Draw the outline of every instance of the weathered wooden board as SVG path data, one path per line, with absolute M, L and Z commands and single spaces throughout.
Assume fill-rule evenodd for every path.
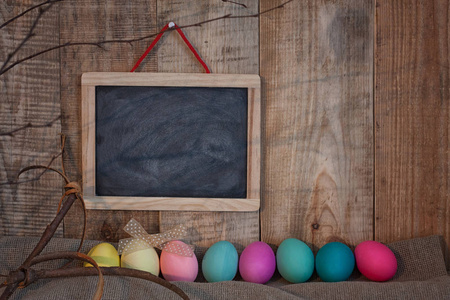
M 375 185 L 376 197 L 375 214 L 376 218 L 375 239 L 386 242 L 434 234 L 442 234 L 450 246 L 450 150 L 450 104 L 449 77 L 450 53 L 449 48 L 450 1 L 389 1 L 377 0 L 376 57 L 375 119 L 376 123 L 375 143 L 376 147 L 376 170 Z
M 195 47 L 210 68 L 213 73 L 225 73 L 258 74 L 259 69 L 258 56 L 258 18 L 246 18 L 242 19 L 231 19 L 221 20 L 205 24 L 200 27 L 194 27 L 182 29 Z M 189 228 L 189 236 L 187 241 L 195 244 L 200 258 L 209 246 L 222 239 L 228 240 L 237 246 L 238 251 L 242 251 L 244 246 L 259 239 L 259 212 L 242 213 L 230 212 L 220 213 L 160 212 L 160 230 L 167 230 L 178 224 L 184 224 Z M 241 1 L 247 8 L 236 4 L 213 0 L 203 1 L 181 1 L 170 0 L 166 1 L 158 1 L 158 27 L 162 28 L 168 22 L 173 21 L 181 27 L 228 14 L 239 15 L 246 15 L 258 12 L 258 1 Z M 172 32 L 161 40 L 158 50 L 158 72 L 190 72 L 199 73 L 204 71 L 177 33 Z
M 39 128 L 29 128 L 15 132 L 12 136 L 0 135 L 0 235 L 20 235 L 35 236 L 40 234 L 55 215 L 63 184 L 59 175 L 47 173 L 37 180 L 19 184 L 6 184 L 16 179 L 17 174 L 21 169 L 31 165 L 40 164 L 46 165 L 51 161 L 52 157 L 60 152 L 60 128 L 59 79 L 60 75 L 59 54 L 56 50 L 23 63 L 0 76 L 0 134 L 13 131 L 29 123 L 35 126 L 50 124 Z M 59 18 L 59 8 L 57 3 L 41 16 L 34 31 L 35 35 L 19 51 L 12 61 L 22 58 L 49 47 L 58 44 Z M 25 38 L 38 15 L 38 10 L 34 10 L 3 28 L 0 33 L 0 66 L 6 58 Z M 0 24 L 19 14 L 34 5 L 34 1 L 1 1 L 0 6 Z M 25 181 L 38 177 L 42 170 L 29 172 L 21 176 L 20 181 Z M 59 168 L 61 159 L 57 159 L 52 166 Z M 62 236 L 62 225 L 58 230 L 56 236 Z
M 261 229 L 262 240 L 278 246 L 285 238 L 296 237 L 319 248 L 328 242 L 339 240 L 352 246 L 373 236 L 373 116 L 372 98 L 373 64 L 372 36 L 373 24 L 373 1 L 341 0 L 337 1 L 293 1 L 284 8 L 261 17 L 261 74 L 264 89 L 263 98 L 266 102 L 263 140 L 265 152 L 263 167 L 264 175 L 262 192 Z M 274 1 L 261 1 L 261 12 L 275 5 Z
M 130 44 L 126 43 L 116 43 L 103 45 L 104 49 L 94 46 L 80 46 L 61 49 L 61 91 L 62 129 L 68 138 L 66 168 L 71 179 L 81 181 L 81 134 L 80 130 L 81 86 L 81 76 L 83 72 L 129 71 L 148 45 L 149 39 Z M 130 2 L 118 1 L 99 1 L 87 0 L 79 1 L 71 0 L 62 2 L 60 32 L 61 43 L 79 41 L 92 42 L 135 38 L 152 34 L 156 32 L 156 1 L 143 0 Z M 88 225 L 89 229 L 87 238 L 113 241 L 128 235 L 121 230 L 132 217 L 136 218 L 149 232 L 159 232 L 158 212 L 120 211 L 104 211 L 89 211 Z M 80 237 L 82 216 L 81 206 L 77 204 L 65 219 L 64 226 L 64 237 Z M 152 53 L 137 71 L 156 71 L 156 59 Z

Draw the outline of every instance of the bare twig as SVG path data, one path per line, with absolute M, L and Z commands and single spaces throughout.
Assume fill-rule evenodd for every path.
M 99 278 L 97 285 L 96 291 L 93 297 L 94 300 L 100 300 L 103 293 L 104 281 L 102 272 L 95 260 L 88 256 L 84 254 L 77 252 L 69 252 L 62 251 L 58 252 L 48 253 L 37 256 L 30 261 L 30 266 L 43 262 L 51 260 L 64 259 L 75 259 L 90 263 L 95 267 L 96 274 Z M 40 278 L 34 269 L 28 267 L 24 268 L 20 268 L 17 270 L 10 273 L 5 282 L 8 287 L 17 285 L 18 286 L 25 287 L 33 283 Z M 11 295 L 3 293 L 0 298 L 1 299 L 6 299 Z
M 30 122 L 26 124 L 11 131 L 5 132 L 0 132 L 0 136 L 9 136 L 13 137 L 17 132 L 30 128 L 39 128 L 52 127 L 56 122 L 62 118 L 62 116 L 60 115 L 58 116 L 52 120 L 44 124 L 33 124 Z
M 64 174 L 60 171 L 54 168 L 48 166 L 40 165 L 32 165 L 34 166 L 30 166 L 23 169 L 19 172 L 18 177 L 23 173 L 28 171 L 30 170 L 37 169 L 41 169 L 50 170 L 55 172 L 62 176 L 66 182 L 67 184 L 69 181 L 65 174 Z
M 31 262 L 31 265 L 33 265 L 46 261 L 58 259 L 69 259 L 74 260 L 74 259 L 83 261 L 89 263 L 94 266 L 96 270 L 99 277 L 96 290 L 93 297 L 94 300 L 99 300 L 102 298 L 104 283 L 103 275 L 101 270 L 95 260 L 88 256 L 78 252 L 56 252 L 43 254 L 34 258 Z
M 80 199 L 78 183 L 71 182 L 64 187 L 68 190 L 62 197 L 66 198 L 53 221 L 48 225 L 41 238 L 31 253 L 18 269 L 10 273 L 6 280 L 2 285 L 6 287 L 1 296 L 0 300 L 5 300 L 9 298 L 19 286 L 26 286 L 41 278 L 49 278 L 75 276 L 93 276 L 93 268 L 73 268 L 50 270 L 42 270 L 36 271 L 30 266 L 46 261 L 56 259 L 77 259 L 87 261 L 97 267 L 97 272 L 94 274 L 99 274 L 99 282 L 93 299 L 100 299 L 103 291 L 103 278 L 102 273 L 107 275 L 126 276 L 139 278 L 155 282 L 173 291 L 179 295 L 185 300 L 190 298 L 180 289 L 174 285 L 150 273 L 131 269 L 113 268 L 104 268 L 100 269 L 93 260 L 84 254 L 77 252 L 59 252 L 40 254 L 51 239 L 59 225 L 76 199 Z M 60 176 L 64 174 L 59 172 Z
M 100 268 L 104 276 L 124 276 L 143 279 L 156 283 L 174 292 L 179 295 L 183 299 L 190 299 L 180 288 L 173 284 L 163 279 L 148 272 L 132 269 L 123 268 L 115 267 L 100 267 Z M 41 274 L 37 271 L 41 278 L 55 278 L 64 277 L 87 276 L 95 276 L 96 274 L 94 269 L 88 268 L 75 267 L 62 270 L 43 270 Z
M 222 2 L 226 2 L 242 6 L 242 7 L 246 8 L 248 7 L 244 4 L 233 1 L 227 0 L 222 0 Z
M 50 166 L 56 158 L 57 158 L 62 154 L 61 152 L 53 156 L 47 165 L 42 167 L 44 170 L 35 177 L 33 178 L 19 181 L 17 175 L 15 180 L 11 181 L 4 182 L 0 182 L 0 186 L 10 185 L 14 185 L 26 183 L 36 181 L 40 179 L 49 169 L 50 171 Z
M 23 16 L 29 12 L 42 6 L 47 4 L 59 2 L 64 1 L 62 0 L 48 0 L 38 4 L 31 7 L 19 14 L 12 18 L 0 25 L 0 29 L 1 29 L 17 19 Z
M 102 274 L 106 276 L 124 276 L 142 279 L 156 283 L 176 293 L 183 299 L 189 299 L 189 297 L 177 286 L 163 279 L 148 272 L 133 269 L 114 267 L 100 267 Z M 48 269 L 32 271 L 34 274 L 34 280 L 54 278 L 88 276 L 94 276 L 98 275 L 97 271 L 93 268 L 81 267 L 71 267 L 73 268 L 48 270 Z M 25 274 L 23 273 L 15 273 L 13 278 L 10 274 L 9 282 L 21 282 L 25 280 Z M 61 258 L 61 252 L 56 252 L 54 253 L 46 254 L 46 260 L 56 259 Z
M 284 2 L 279 5 L 266 10 L 261 12 L 249 15 L 243 16 L 230 16 L 230 18 L 245 18 L 258 17 L 262 15 L 266 14 L 275 10 L 284 8 L 285 6 L 291 2 L 295 1 L 293 0 L 289 0 L 285 2 Z
M 104 51 L 104 48 L 100 45 L 108 43 L 108 41 L 104 41 L 96 43 L 92 42 L 69 42 L 46 49 L 35 53 L 31 55 L 21 59 L 17 60 L 9 65 L 10 66 L 3 68 L 5 69 L 0 70 L 0 75 L 2 75 L 17 65 L 33 58 L 52 51 L 63 48 L 77 46 L 96 46 L 102 48 Z M 121 41 L 125 43 L 129 43 L 127 41 Z M 118 41 L 114 41 L 111 43 L 113 43 Z M 151 35 L 154 36 L 156 35 Z
M 71 194 L 63 204 L 61 209 L 57 215 L 54 219 L 46 228 L 38 243 L 28 257 L 22 264 L 18 269 L 19 271 L 26 270 L 31 266 L 31 263 L 36 256 L 40 254 L 45 247 L 53 236 L 59 225 L 70 208 L 74 202 L 77 198 L 75 194 Z M 9 283 L 3 293 L 0 297 L 0 300 L 7 299 L 11 296 L 18 287 L 20 282 Z
M 18 46 L 10 53 L 7 56 L 3 64 L 0 69 L 0 73 L 5 69 L 9 62 L 18 52 L 26 43 L 26 42 L 34 36 L 34 31 L 41 18 L 45 13 L 47 11 L 52 7 L 54 3 L 52 1 L 49 5 L 42 9 L 39 9 L 39 11 L 38 15 L 34 21 L 28 33 Z
M 5 73 L 19 64 L 48 52 L 63 48 L 78 46 L 95 46 L 104 49 L 103 46 L 107 44 L 126 43 L 131 44 L 135 42 L 144 40 L 152 38 L 158 35 L 156 34 L 151 34 L 140 37 L 131 39 L 127 39 L 119 40 L 121 39 L 98 41 L 100 42 L 69 42 L 59 45 L 57 45 L 41 51 L 39 51 L 31 55 L 21 59 L 15 61 L 8 66 L 0 69 L 0 75 Z M 181 26 L 179 28 L 199 27 L 205 24 L 221 20 L 226 19 L 255 18 L 273 11 L 282 8 L 286 5 L 295 0 L 289 0 L 277 6 L 258 13 L 248 15 L 240 16 L 234 16 L 231 14 L 227 14 L 216 18 L 210 19 L 193 24 Z M 175 28 L 169 28 L 167 31 L 175 30 Z
M 61 139 L 61 145 L 60 143 L 61 153 L 61 163 L 62 173 L 65 174 L 66 174 L 64 161 L 65 149 L 66 136 L 65 135 L 61 133 L 60 135 Z
M 69 183 L 64 166 L 64 157 L 63 159 L 65 145 L 66 141 L 66 137 L 61 133 L 61 152 L 53 156 L 52 158 L 46 166 L 41 165 L 37 165 L 24 168 L 24 169 L 20 170 L 16 177 L 16 180 L 12 181 L 4 182 L 0 182 L 0 186 L 5 185 L 19 184 L 27 182 L 30 182 L 38 180 L 49 170 L 53 171 L 57 173 L 63 177 L 67 184 Z M 31 179 L 20 181 L 19 182 L 19 178 L 21 174 L 30 170 L 34 170 L 35 169 L 44 169 L 39 175 Z M 62 172 L 50 167 L 52 164 L 59 156 L 61 156 L 61 160 Z M 84 207 L 84 202 L 83 205 Z

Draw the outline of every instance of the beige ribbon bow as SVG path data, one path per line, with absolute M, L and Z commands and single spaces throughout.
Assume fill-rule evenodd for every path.
M 164 251 L 187 257 L 191 257 L 194 255 L 193 246 L 182 243 L 168 243 L 168 242 L 179 239 L 187 235 L 187 231 L 184 225 L 179 225 L 166 232 L 157 234 L 148 234 L 144 228 L 133 218 L 127 224 L 124 228 L 124 231 L 128 233 L 133 238 L 120 239 L 118 247 L 118 252 L 120 256 L 123 253 L 128 253 L 133 252 L 151 247 L 154 247 Z

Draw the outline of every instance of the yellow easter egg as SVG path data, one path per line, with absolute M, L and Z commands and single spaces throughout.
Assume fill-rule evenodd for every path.
M 120 267 L 120 259 L 117 251 L 115 247 L 108 243 L 100 243 L 92 248 L 87 255 L 93 259 L 100 267 Z M 94 267 L 90 264 L 85 262 L 84 265 L 86 267 Z
M 150 247 L 149 247 L 135 251 L 123 252 L 121 259 L 121 267 L 126 268 L 134 269 L 148 272 L 156 276 L 159 276 L 159 258 L 157 253 L 154 248 Z

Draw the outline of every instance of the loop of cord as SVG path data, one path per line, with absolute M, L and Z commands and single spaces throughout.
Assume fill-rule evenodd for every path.
M 144 53 L 139 59 L 135 65 L 131 70 L 130 72 L 134 72 L 152 49 L 160 39 L 167 29 L 174 27 L 175 29 L 184 41 L 193 54 L 203 67 L 204 68 L 206 73 L 211 73 L 207 65 L 206 64 L 199 55 L 182 31 L 175 23 L 171 22 L 167 24 L 166 24 L 159 33 Z

